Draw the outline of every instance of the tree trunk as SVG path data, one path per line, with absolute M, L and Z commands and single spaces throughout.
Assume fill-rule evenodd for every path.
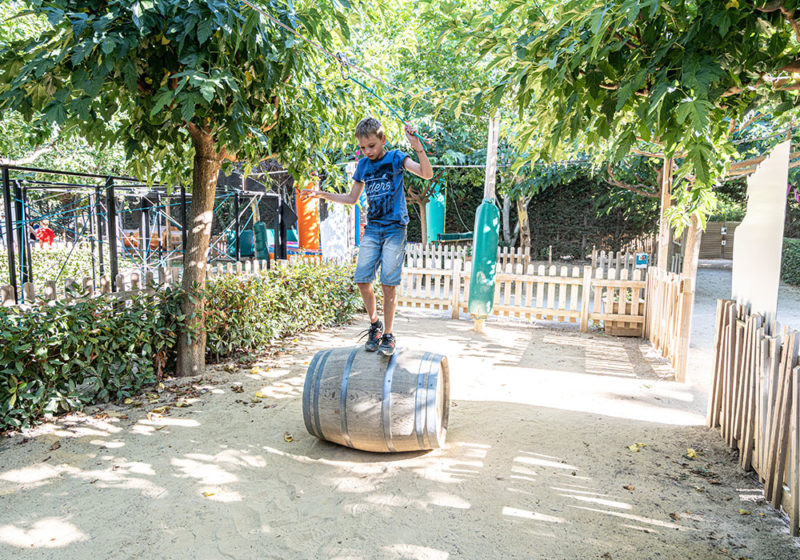
M 505 243 L 510 245 L 511 237 L 510 219 L 511 203 L 511 196 L 512 195 L 508 194 L 503 197 L 502 214 L 503 240 L 504 238 Z
M 523 197 L 516 199 L 518 218 L 520 229 L 520 247 L 524 250 L 526 248 L 530 250 L 531 248 L 531 234 L 527 210 L 527 206 L 530 201 L 530 197 Z
M 189 293 L 196 287 L 203 288 L 205 283 L 217 179 L 224 153 L 215 151 L 214 140 L 212 135 L 190 124 L 189 129 L 195 151 L 192 184 L 192 195 L 188 229 L 187 249 L 184 257 L 183 290 Z M 204 302 L 203 298 L 187 297 L 183 304 L 183 312 L 187 319 L 187 329 L 178 336 L 178 357 L 176 371 L 176 376 L 187 376 L 201 374 L 205 367 L 205 352 L 206 340 Z
M 427 246 L 428 242 L 427 221 L 426 211 L 426 207 L 427 201 L 422 203 L 417 203 L 418 210 L 420 215 L 421 227 L 421 239 L 423 247 Z

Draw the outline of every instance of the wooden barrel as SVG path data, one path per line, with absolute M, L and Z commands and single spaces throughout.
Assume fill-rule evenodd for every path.
M 439 448 L 444 444 L 449 414 L 449 373 L 447 357 L 431 352 L 400 348 L 389 359 L 374 352 L 366 352 L 362 346 L 319 351 L 313 358 L 306 373 L 303 395 L 303 416 L 308 431 L 316 437 L 357 449 L 379 452 L 401 452 Z

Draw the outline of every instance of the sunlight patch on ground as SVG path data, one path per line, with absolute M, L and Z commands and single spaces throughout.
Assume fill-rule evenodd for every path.
M 646 524 L 673 529 L 681 531 L 695 531 L 695 529 L 678 525 L 676 522 L 669 522 L 625 513 L 598 509 L 580 506 L 575 506 L 571 505 L 567 507 L 585 510 L 622 518 Z
M 110 449 L 120 448 L 125 446 L 125 442 L 119 440 L 109 441 L 102 440 L 98 439 L 94 439 L 89 441 L 90 444 Z
M 407 544 L 396 544 L 382 547 L 382 550 L 392 554 L 394 558 L 405 560 L 447 560 L 449 557 L 449 553 L 444 551 L 434 549 L 422 546 Z
M 622 509 L 630 510 L 633 507 L 629 504 L 605 499 L 586 496 L 579 496 L 567 494 L 560 494 L 560 496 L 566 497 L 585 502 L 594 503 L 600 505 Z
M 514 458 L 514 462 L 530 465 L 563 469 L 575 470 L 577 467 L 565 463 L 553 461 L 536 457 L 524 456 Z
M 44 518 L 34 523 L 29 529 L 8 525 L 0 526 L 0 541 L 10 545 L 25 549 L 36 548 L 57 548 L 81 541 L 85 541 L 90 538 L 74 525 L 58 518 Z
M 629 379 L 616 376 L 602 376 L 563 370 L 513 366 L 495 366 L 492 372 L 494 382 L 483 387 L 480 396 L 481 401 L 501 401 L 571 411 L 593 413 L 611 417 L 682 426 L 705 425 L 705 413 L 682 409 L 683 403 L 695 401 L 692 389 L 667 382 L 652 380 L 652 385 L 667 384 L 657 390 L 644 386 L 651 385 L 640 378 Z M 458 363 L 460 371 L 475 378 L 477 382 L 485 368 L 466 371 L 464 363 Z M 659 396 L 658 391 L 674 393 L 676 402 L 671 404 L 672 396 Z M 473 396 L 472 401 L 479 401 Z
M 219 466 L 214 464 L 188 459 L 173 458 L 170 462 L 175 467 L 183 472 L 184 477 L 194 478 L 200 483 L 205 485 L 226 484 L 238 481 L 238 477 Z
M 568 346 L 580 349 L 585 352 L 584 359 L 586 373 L 600 375 L 612 375 L 628 377 L 635 377 L 636 373 L 627 353 L 625 345 L 621 342 L 609 340 L 552 334 L 544 336 L 542 342 L 559 346 Z
M 547 515 L 532 511 L 509 507 L 503 507 L 502 514 L 507 516 L 552 523 L 566 523 L 567 520 L 559 517 Z
M 60 476 L 60 471 L 50 465 L 41 463 L 27 467 L 11 470 L 0 474 L 0 480 L 21 484 L 30 484 L 40 482 Z

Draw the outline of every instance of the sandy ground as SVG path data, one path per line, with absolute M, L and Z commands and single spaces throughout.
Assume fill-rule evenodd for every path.
M 151 399 L 143 395 L 135 405 L 99 407 L 0 441 L 0 558 L 204 558 L 471 559 L 496 558 L 599 559 L 800 559 L 800 547 L 788 534 L 786 519 L 761 501 L 761 487 L 753 476 L 742 472 L 716 432 L 704 428 L 705 408 L 701 383 L 678 385 L 642 340 L 609 337 L 600 332 L 581 334 L 572 326 L 559 328 L 510 322 L 488 322 L 485 335 L 473 332 L 471 323 L 415 311 L 401 311 L 396 330 L 400 344 L 446 353 L 451 363 L 451 411 L 447 447 L 433 452 L 386 455 L 355 451 L 319 440 L 306 433 L 301 412 L 301 394 L 307 363 L 319 349 L 354 344 L 362 324 L 307 335 L 273 355 L 256 356 L 254 364 L 209 367 L 204 377 L 171 381 Z M 175 401 L 190 403 L 158 416 L 147 412 Z M 697 451 L 697 459 L 687 458 L 688 447 Z M 701 336 L 691 359 L 704 347 Z M 694 327 L 704 329 L 701 311 Z M 235 382 L 242 383 L 243 393 L 232 391 Z

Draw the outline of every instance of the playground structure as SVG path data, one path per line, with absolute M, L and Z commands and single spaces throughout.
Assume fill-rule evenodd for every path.
M 21 285 L 33 283 L 38 251 L 33 228 L 46 223 L 54 231 L 55 247 L 67 250 L 66 258 L 57 272 L 47 271 L 48 279 L 57 282 L 61 279 L 67 262 L 81 251 L 91 259 L 91 283 L 93 291 L 99 289 L 103 278 L 109 278 L 113 289 L 120 273 L 136 271 L 143 278 L 154 269 L 181 266 L 187 239 L 187 222 L 192 196 L 183 186 L 172 188 L 160 184 L 150 185 L 137 178 L 15 166 L 2 166 L 3 211 L 0 226 L 0 241 L 6 248 L 8 282 L 19 302 L 22 295 Z M 290 202 L 291 196 L 285 187 L 291 177 L 284 171 L 256 173 L 265 183 L 233 173 L 230 177 L 220 174 L 218 184 L 208 259 L 210 263 L 238 262 L 245 258 L 257 258 L 269 262 L 270 258 L 285 259 L 290 254 L 318 254 L 319 244 L 318 232 L 302 232 L 310 250 L 306 252 L 294 229 L 296 217 Z M 266 215 L 271 227 L 259 218 Z M 281 175 L 282 183 L 273 179 Z

